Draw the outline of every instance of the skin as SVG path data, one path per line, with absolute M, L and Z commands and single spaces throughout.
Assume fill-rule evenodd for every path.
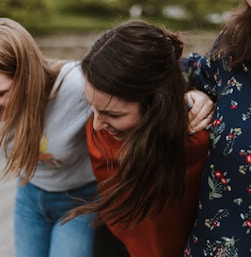
M 185 94 L 185 102 L 190 104 L 189 108 L 190 107 L 188 114 L 189 125 L 188 126 L 188 131 L 191 135 L 192 134 L 205 128 L 209 126 L 210 126 L 213 113 L 214 109 L 215 106 L 213 102 L 207 95 L 202 92 L 198 90 L 191 90 Z
M 117 140 L 124 140 L 130 132 L 139 122 L 141 118 L 140 107 L 138 103 L 132 102 L 127 102 L 98 90 L 93 87 L 88 81 L 86 81 L 84 90 L 87 100 L 91 104 L 94 116 L 93 123 L 93 128 L 97 131 L 102 130 L 106 130 L 110 134 Z
M 3 110 L 6 106 L 8 103 L 9 95 L 11 87 L 13 80 L 9 76 L 2 72 L 0 72 L 0 117 L 2 116 Z
M 251 0 L 246 0 L 247 4 L 251 7 Z

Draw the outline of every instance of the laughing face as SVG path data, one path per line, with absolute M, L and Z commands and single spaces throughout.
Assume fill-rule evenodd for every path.
M 98 90 L 96 90 L 86 79 L 85 87 L 84 91 L 87 99 L 91 105 L 94 114 L 93 125 L 94 130 L 105 130 L 113 136 L 117 140 L 124 140 L 128 134 L 139 122 L 141 118 L 140 107 L 139 103 L 131 102 L 127 102 Z

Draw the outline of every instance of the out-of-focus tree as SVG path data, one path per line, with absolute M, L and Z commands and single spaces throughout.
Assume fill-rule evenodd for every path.
M 110 17 L 114 15 L 119 12 L 125 14 L 123 10 L 123 3 L 119 1 L 115 0 L 116 1 L 110 0 L 68 0 L 63 2 L 58 6 L 58 7 L 61 12 L 70 14 L 90 16 L 97 17 L 101 16 L 102 17 Z
M 230 11 L 239 4 L 240 0 L 224 0 L 218 1 L 206 0 L 200 1 L 202 0 L 176 0 L 172 2 L 174 2 L 185 8 L 189 14 L 192 23 L 197 26 L 201 23 L 201 24 L 205 23 L 208 19 L 210 15 L 215 14 L 221 15 L 223 16 L 226 12 Z
M 219 24 L 223 16 L 229 11 L 236 7 L 242 0 L 220 0 L 216 1 L 212 0 L 125 0 L 38 0 L 0 0 L 0 13 L 1 17 L 10 17 L 22 23 L 25 27 L 31 31 L 33 30 L 37 32 L 39 28 L 44 29 L 52 24 L 56 28 L 63 28 L 64 24 L 60 21 L 69 19 L 72 26 L 74 22 L 79 23 L 78 18 L 86 17 L 90 20 L 107 20 L 109 25 L 129 17 L 141 17 L 164 23 L 168 23 L 169 28 L 182 29 L 201 28 L 206 29 L 214 23 Z
M 216 18 L 225 15 L 227 11 L 229 11 L 236 7 L 240 2 L 240 0 L 222 0 L 218 1 L 208 0 L 135 0 L 127 0 L 126 3 L 129 10 L 135 6 L 142 9 L 140 13 L 137 8 L 137 13 L 141 14 L 142 16 L 151 14 L 159 16 L 163 14 L 166 9 L 170 6 L 169 13 L 177 11 L 179 7 L 180 12 L 184 11 L 186 14 L 187 21 L 193 26 L 197 27 L 204 24 L 209 22 L 214 18 L 216 23 Z
M 28 29 L 33 27 L 36 23 L 45 21 L 48 19 L 49 13 L 47 5 L 45 1 L 47 0 L 1 0 L 0 7 L 0 13 L 2 17 L 6 17 L 11 18 L 21 23 Z

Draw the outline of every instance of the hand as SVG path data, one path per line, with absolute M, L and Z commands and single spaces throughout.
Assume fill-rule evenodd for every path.
M 210 126 L 213 113 L 215 105 L 208 95 L 207 95 L 201 91 L 197 90 L 189 90 L 185 95 L 185 100 L 189 109 L 188 114 L 188 130 L 189 134 L 193 134 L 196 132 L 206 128 Z

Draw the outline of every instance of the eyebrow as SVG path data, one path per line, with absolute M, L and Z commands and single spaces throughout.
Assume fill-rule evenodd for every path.
M 109 105 L 111 102 L 113 98 L 113 96 L 111 96 L 109 100 L 106 105 L 105 105 L 103 109 L 98 109 L 98 111 L 105 114 L 108 113 L 119 114 L 117 115 L 126 114 L 123 112 L 119 111 L 115 111 L 107 109 L 106 109 Z M 86 99 L 90 105 L 92 105 L 92 101 L 89 101 L 87 95 L 85 94 L 85 90 L 84 88 L 84 92 Z M 93 98 L 95 97 L 95 93 L 96 91 L 94 90 Z
M 97 109 L 98 112 L 105 114 L 110 114 L 123 116 L 128 114 L 128 112 L 120 111 L 115 111 L 107 109 L 106 108 L 108 107 L 112 100 L 114 96 L 111 95 L 111 96 L 109 100 L 106 104 L 103 109 Z M 92 101 L 89 101 L 89 100 L 86 93 L 86 87 L 84 87 L 84 91 L 83 89 L 86 99 L 90 105 L 92 105 Z M 93 97 L 94 99 L 96 91 L 96 90 L 94 88 Z
M 103 109 L 98 109 L 99 112 L 106 114 L 110 113 L 116 115 L 125 115 L 129 112 L 126 112 L 122 110 L 118 111 L 109 109 L 109 106 L 113 98 L 113 96 L 111 96 L 109 100 L 106 105 L 105 105 Z

